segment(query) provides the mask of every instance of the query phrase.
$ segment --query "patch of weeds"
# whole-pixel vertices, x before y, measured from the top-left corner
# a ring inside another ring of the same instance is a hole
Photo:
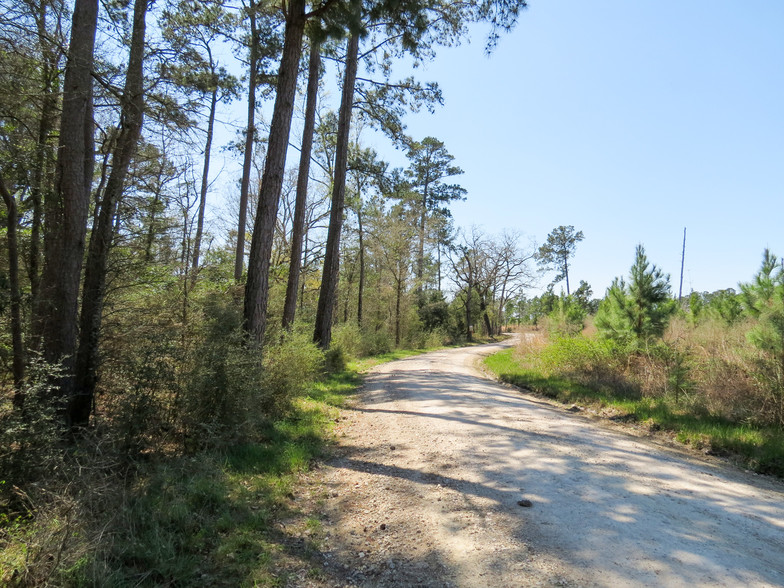
[[[519,358],[512,348],[487,357],[484,362],[485,366],[501,380],[566,404],[574,403],[613,409],[615,420],[629,420],[647,424],[651,431],[664,430],[674,432],[676,440],[708,454],[731,458],[740,465],[757,472],[784,477],[784,431],[774,427],[763,427],[734,422],[724,417],[710,414],[699,403],[689,404],[677,402],[675,396],[647,397],[633,397],[624,386],[617,390],[606,384],[598,388],[586,385],[567,374],[542,370]]]

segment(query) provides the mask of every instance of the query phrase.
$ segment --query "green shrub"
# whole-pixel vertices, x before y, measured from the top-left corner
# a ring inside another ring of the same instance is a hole
[[[601,392],[629,397],[637,397],[641,394],[639,385],[629,376],[629,352],[623,345],[613,340],[591,338],[579,335],[572,337],[562,337],[553,339],[550,345],[534,354],[536,367],[549,375],[566,376],[585,386]]]
[[[360,356],[366,356],[379,355],[385,353],[389,353],[393,348],[392,338],[388,332],[383,328],[378,330],[363,330],[361,338],[361,342],[359,352]]]
[[[267,414],[276,415],[288,412],[294,398],[303,394],[307,388],[318,376],[324,368],[324,353],[308,338],[300,334],[286,335],[280,344],[268,346],[264,350],[262,365],[261,394],[258,407]]]
[[[61,369],[33,356],[27,370],[27,379],[23,387],[24,405],[22,409],[13,409],[9,406],[0,407],[0,482],[6,482],[0,486],[0,495],[4,492],[10,492],[14,485],[19,485],[56,471],[62,459],[63,426],[62,419],[64,404],[58,390],[53,383],[61,373]]]
[[[287,412],[291,402],[322,370],[324,358],[322,352],[302,333],[284,334],[281,342],[268,345],[264,348],[249,343],[242,329],[238,304],[213,295],[205,305],[205,317],[199,345],[195,347],[185,389],[180,402],[184,427],[190,447],[252,437],[267,418]]]
[[[575,297],[563,295],[559,297],[555,309],[547,316],[547,327],[549,332],[556,337],[573,336],[581,332],[584,327],[584,322],[587,315],[585,308]]]
[[[330,345],[330,349],[340,349],[345,358],[355,358],[359,357],[362,346],[362,333],[357,323],[352,321],[338,325],[333,328],[332,339]]]

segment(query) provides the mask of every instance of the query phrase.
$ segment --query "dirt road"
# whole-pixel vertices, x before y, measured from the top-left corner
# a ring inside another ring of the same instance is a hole
[[[460,587],[557,586],[784,586],[784,484],[711,461],[705,461],[601,425],[481,377],[474,367],[480,355],[501,349],[501,345],[435,352],[377,367],[369,376],[357,405],[346,411],[338,429],[341,446],[337,456],[320,473],[324,498],[321,554],[332,582],[354,586],[455,586]]]

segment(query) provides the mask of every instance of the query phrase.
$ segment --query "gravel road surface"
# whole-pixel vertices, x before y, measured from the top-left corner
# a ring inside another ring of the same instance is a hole
[[[368,375],[363,392],[352,407],[344,411],[338,426],[339,448],[335,457],[317,473],[323,498],[319,508],[323,521],[320,549],[327,575],[318,585],[457,587],[567,586],[784,586],[784,483],[744,472],[715,459],[705,459],[608,426],[485,378],[475,368],[480,356],[502,349],[500,344],[435,352],[379,366]]]

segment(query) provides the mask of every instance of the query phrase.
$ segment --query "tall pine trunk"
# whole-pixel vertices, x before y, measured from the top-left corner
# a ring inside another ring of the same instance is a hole
[[[47,15],[48,3],[40,2],[36,22],[42,58],[40,70],[41,86],[41,109],[38,124],[38,141],[33,170],[33,183],[31,189],[32,215],[28,261],[28,274],[30,282],[32,300],[35,301],[38,295],[40,276],[41,248],[41,233],[43,217],[43,206],[44,194],[49,194],[51,187],[52,150],[49,144],[51,135],[56,122],[58,91],[58,52],[49,40],[50,35],[47,26]]]
[[[331,340],[332,320],[334,310],[340,262],[340,242],[344,209],[350,125],[358,64],[359,33],[351,33],[347,46],[346,66],[338,124],[332,200],[322,279],[318,302],[314,335],[314,341],[324,349],[328,348]]]
[[[258,80],[258,49],[260,38],[256,23],[256,16],[257,2],[250,2],[249,15],[251,34],[249,52],[249,70],[248,93],[247,127],[245,139],[243,170],[241,182],[237,239],[235,254],[234,280],[240,283],[244,268],[245,242],[249,188],[253,161],[253,146],[255,134],[256,92]]]
[[[98,10],[98,0],[76,0],[72,18],[71,38],[65,74],[58,157],[55,173],[55,190],[45,203],[46,229],[44,243],[44,264],[33,319],[34,346],[40,348],[46,361],[63,366],[63,374],[57,381],[59,387],[56,398],[68,399],[72,396],[74,383],[73,374],[77,342],[78,320],[78,299],[94,161],[94,131],[92,89],[92,74]],[[66,413],[67,424],[71,420]]]
[[[288,329],[294,321],[299,290],[299,281],[301,272],[303,243],[305,228],[305,220],[310,163],[312,150],[320,69],[320,45],[312,39],[309,61],[305,119],[298,175],[295,208],[293,221],[289,270],[282,322],[284,329]]]
[[[25,372],[25,353],[22,336],[21,303],[21,296],[19,282],[19,265],[17,232],[18,224],[17,208],[15,199],[5,185],[2,177],[0,175],[0,195],[4,201],[7,209],[7,236],[9,273],[12,349],[13,354],[12,367],[15,392],[13,399],[13,403],[16,408],[22,408],[24,400],[22,388]]]
[[[209,185],[209,173],[211,150],[214,132],[214,125],[216,113],[218,92],[218,84],[216,80],[212,91],[205,148],[198,210],[197,215],[197,224],[193,250],[191,280],[195,281],[198,274],[202,238],[206,205],[206,198]]]
[[[269,291],[269,276],[275,225],[282,186],[295,98],[299,62],[302,51],[302,40],[306,21],[305,0],[291,0],[288,8],[282,58],[279,69],[277,91],[269,135],[267,156],[259,194],[258,209],[252,237],[244,302],[244,327],[253,340],[262,343],[266,328]]]
[[[124,189],[126,176],[141,134],[144,107],[143,66],[146,14],[150,0],[136,0],[134,5],[133,28],[124,90],[121,100],[120,127],[112,160],[112,169],[106,184],[97,219],[91,234],[85,271],[80,322],[80,337],[76,363],[76,384],[69,411],[72,425],[83,426],[89,422],[97,380],[98,352],[109,254],[115,231],[115,214]]]

